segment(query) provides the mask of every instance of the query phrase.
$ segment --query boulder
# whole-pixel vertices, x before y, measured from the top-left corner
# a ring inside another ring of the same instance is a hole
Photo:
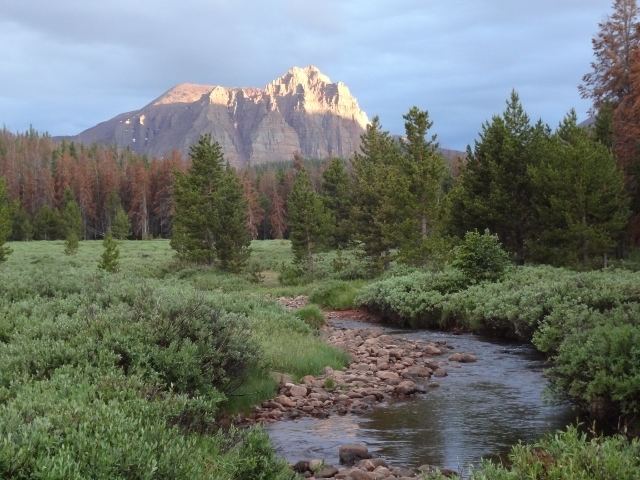
[[[296,402],[289,397],[285,395],[281,395],[275,398],[275,402],[276,402],[284,407],[288,408],[292,408],[296,406]]]
[[[454,362],[465,363],[472,363],[477,361],[477,357],[474,355],[470,353],[455,353],[449,357],[449,360]]]
[[[331,478],[335,476],[339,471],[338,469],[333,466],[329,465],[326,465],[315,471],[314,476],[317,478]]]
[[[410,395],[417,392],[418,390],[416,383],[410,380],[404,380],[397,385],[394,390],[396,394],[401,395]]]
[[[368,451],[368,449],[365,445],[357,444],[348,444],[340,446],[339,451],[339,456],[341,464],[349,466],[353,466],[357,462],[361,460],[372,458]]]
[[[290,387],[290,396],[297,398],[301,398],[306,397],[307,393],[307,388],[304,386],[298,385],[294,385]]]

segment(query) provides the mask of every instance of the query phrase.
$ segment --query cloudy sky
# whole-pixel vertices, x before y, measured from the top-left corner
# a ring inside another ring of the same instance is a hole
[[[12,130],[24,130],[31,124],[54,135],[73,134],[118,114],[141,107],[173,85],[184,81],[231,86],[263,86],[292,66],[317,65],[328,77],[345,82],[369,116],[380,115],[384,127],[394,133],[402,132],[402,114],[415,104],[430,111],[442,146],[461,148],[473,141],[482,122],[501,110],[512,87],[519,91],[529,113],[555,125],[572,106],[585,118],[589,105],[578,96],[577,87],[592,58],[590,41],[600,21],[609,13],[611,0],[275,0],[101,0],[0,0],[0,123]]]

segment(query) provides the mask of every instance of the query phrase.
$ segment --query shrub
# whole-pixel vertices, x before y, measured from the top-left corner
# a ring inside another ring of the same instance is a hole
[[[353,308],[358,289],[351,283],[335,280],[326,283],[316,288],[312,293],[310,297],[311,302],[318,304],[325,308],[329,308],[335,310],[344,310]]]
[[[404,326],[419,327],[435,327],[442,326],[444,302],[448,293],[460,290],[467,284],[467,280],[461,271],[450,269],[442,272],[416,271],[410,274],[390,277],[368,285],[362,288],[356,298],[355,303],[366,308],[371,311],[394,323]]]
[[[606,438],[602,437],[588,439],[586,434],[580,432],[574,427],[570,427],[565,431],[556,433],[530,446],[520,445],[513,447],[509,457],[509,466],[498,465],[485,461],[481,467],[471,473],[471,480],[505,480],[528,479],[580,480],[596,479],[601,480],[635,480],[640,474],[640,442],[636,439],[630,441],[620,435]]]
[[[453,257],[452,266],[462,271],[472,280],[478,282],[487,280],[492,281],[498,280],[503,274],[510,262],[508,254],[502,247],[497,235],[491,235],[487,229],[482,235],[476,231],[467,232],[461,244],[455,247]]]
[[[297,317],[303,321],[313,329],[318,330],[324,325],[325,321],[323,313],[317,305],[311,304],[298,309],[295,313],[296,317]]]

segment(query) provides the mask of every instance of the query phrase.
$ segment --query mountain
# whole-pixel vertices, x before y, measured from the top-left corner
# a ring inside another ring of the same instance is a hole
[[[95,143],[128,147],[138,153],[162,157],[174,149],[187,153],[190,145],[196,142],[201,134],[208,133],[222,145],[225,157],[232,165],[240,167],[290,159],[295,151],[307,158],[350,157],[358,148],[361,134],[368,122],[367,114],[359,108],[358,102],[343,82],[334,83],[315,66],[301,68],[295,66],[263,88],[229,88],[215,85],[179,84],[139,110],[121,114],[67,139],[86,144]]]

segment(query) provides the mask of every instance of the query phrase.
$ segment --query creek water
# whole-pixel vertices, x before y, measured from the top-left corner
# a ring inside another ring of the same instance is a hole
[[[431,331],[410,331],[385,328],[385,333],[429,341],[445,341],[457,352],[473,352],[477,357],[477,362],[460,365],[451,362],[446,368],[449,373],[447,377],[432,379],[441,386],[427,389],[427,393],[405,401],[396,401],[381,405],[363,415],[332,416],[326,419],[306,418],[276,422],[266,427],[277,451],[290,462],[318,457],[331,464],[338,464],[338,446],[348,443],[365,443],[374,455],[382,457],[391,464],[412,467],[429,464],[465,472],[483,458],[502,457],[517,443],[535,441],[548,432],[561,428],[575,421],[575,414],[568,405],[553,400],[547,393],[547,381],[543,373],[544,360],[530,345],[497,340],[470,334],[457,335]],[[337,328],[365,328],[371,325],[343,319],[332,323]]]

